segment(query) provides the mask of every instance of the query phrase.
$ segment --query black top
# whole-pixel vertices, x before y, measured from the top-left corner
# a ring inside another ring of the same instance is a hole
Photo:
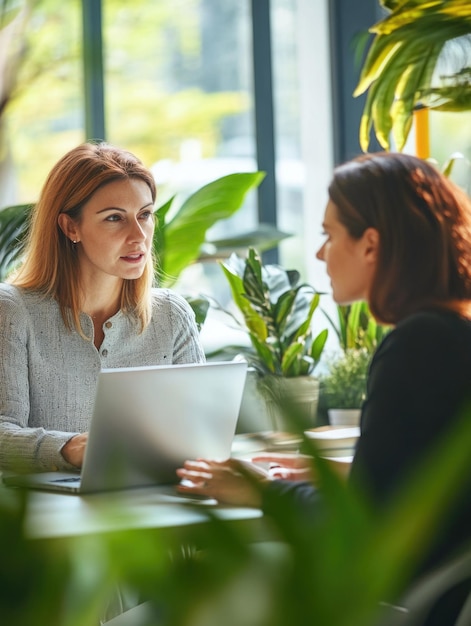
[[[382,501],[388,497],[417,463],[430,446],[438,442],[453,424],[465,400],[471,392],[471,322],[451,312],[431,311],[416,314],[399,323],[395,329],[388,334],[373,357],[367,382],[367,399],[363,405],[361,421],[361,433],[352,467],[351,479],[362,473],[375,500]]]
[[[420,464],[427,452],[440,444],[446,434],[455,424],[467,399],[471,398],[471,322],[449,311],[428,311],[411,316],[399,324],[383,341],[373,358],[368,379],[367,398],[362,410],[361,433],[351,471],[351,480],[360,482],[369,492],[378,505],[388,500]],[[468,497],[460,499],[456,511],[450,512],[449,526],[426,557],[423,568],[432,567],[455,551],[460,544],[471,538],[471,484]]]
[[[471,393],[471,322],[450,311],[434,310],[415,314],[402,321],[384,339],[372,359],[367,386],[367,398],[362,409],[361,432],[352,466],[350,481],[359,481],[377,506],[385,504],[430,448],[438,444],[459,415],[462,404]],[[471,539],[471,484],[467,496],[460,499],[459,508],[452,513],[447,531],[426,558],[421,571],[433,566],[456,550],[465,541]],[[294,499],[312,513],[317,509],[320,496],[310,484],[285,481],[272,481],[266,497],[267,513],[276,498]]]

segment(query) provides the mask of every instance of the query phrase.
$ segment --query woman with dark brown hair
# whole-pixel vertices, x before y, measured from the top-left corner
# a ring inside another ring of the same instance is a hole
[[[34,208],[23,262],[7,283],[0,286],[0,469],[18,468],[48,471],[81,467],[87,440],[98,374],[101,368],[126,367],[204,361],[193,312],[184,298],[169,290],[153,288],[154,274],[153,250],[155,183],[150,171],[131,153],[104,143],[86,143],[66,153],[52,169]]]
[[[463,403],[471,394],[471,203],[469,198],[432,165],[414,156],[391,153],[378,153],[361,156],[335,169],[323,223],[326,239],[316,256],[326,263],[335,303],[346,304],[365,299],[377,321],[394,326],[377,349],[371,363],[361,418],[361,431],[348,480],[361,486],[379,509],[388,503],[426,456],[455,425]],[[252,461],[275,462],[278,467],[269,474],[257,466],[235,460],[219,463],[208,460],[189,461],[177,473],[185,480],[180,491],[211,496],[223,502],[262,506],[267,512],[277,499],[299,504],[314,512],[320,501],[321,492],[316,487],[309,460],[298,456],[266,454]],[[438,564],[471,539],[471,484],[470,490],[450,516],[446,533],[433,547],[421,565],[421,572]],[[253,472],[252,480],[247,480],[247,471]]]
[[[329,195],[338,212],[338,217],[353,239],[360,239],[368,227],[378,231],[381,242],[373,281],[367,298],[372,311],[378,321],[393,325],[412,313],[442,303],[448,308],[464,302],[466,306],[471,294],[471,226],[470,201],[466,194],[430,164],[412,156],[382,153],[374,155],[366,155],[337,168],[329,188]]]

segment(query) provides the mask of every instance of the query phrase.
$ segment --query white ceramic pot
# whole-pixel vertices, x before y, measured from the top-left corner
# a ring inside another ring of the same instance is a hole
[[[360,421],[361,411],[360,409],[332,409],[334,408],[328,410],[329,423],[333,426],[358,426]]]

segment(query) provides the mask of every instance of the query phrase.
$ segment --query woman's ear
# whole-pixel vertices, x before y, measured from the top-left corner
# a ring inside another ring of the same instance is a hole
[[[76,225],[73,219],[68,215],[64,213],[60,213],[58,217],[58,224],[60,228],[66,237],[70,239],[72,242],[77,243],[78,239]]]
[[[380,242],[380,236],[378,230],[372,227],[369,227],[363,232],[364,248],[365,257],[369,262],[376,263]]]

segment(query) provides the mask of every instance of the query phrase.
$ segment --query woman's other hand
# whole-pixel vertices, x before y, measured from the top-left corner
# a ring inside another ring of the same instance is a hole
[[[201,495],[213,498],[222,503],[241,506],[260,507],[261,503],[260,486],[269,479],[267,472],[247,461],[231,459],[222,462],[201,459],[194,461],[186,461],[183,467],[177,470],[177,474],[183,482],[176,487],[180,493]]]
[[[62,448],[61,453],[64,459],[70,464],[78,468],[82,467],[86,447],[88,439],[88,432],[73,436]]]
[[[313,457],[308,455],[289,453],[268,453],[258,455],[252,458],[253,463],[263,463],[268,465],[268,476],[272,479],[281,479],[293,481],[309,481],[318,487],[320,481],[313,464]],[[324,459],[324,463],[328,464],[331,470],[337,474],[342,479],[347,480],[349,475],[351,464],[351,457],[337,458]]]
[[[312,457],[307,455],[292,453],[264,453],[256,456],[252,458],[253,463],[262,463],[268,465],[268,474],[270,478],[297,481],[304,481],[308,480],[314,482],[314,473],[312,465]]]

